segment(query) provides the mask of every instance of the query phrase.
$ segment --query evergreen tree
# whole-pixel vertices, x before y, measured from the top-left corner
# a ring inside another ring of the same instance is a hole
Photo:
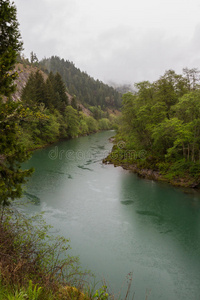
[[[46,96],[46,91],[44,79],[40,71],[39,70],[35,73],[31,73],[28,80],[26,85],[23,90],[21,98],[28,104],[31,105],[38,105],[41,103],[48,104],[45,102],[47,102],[45,98]]]
[[[30,61],[32,64],[37,63],[39,62],[37,56],[35,52],[34,54],[33,50],[30,54]]]
[[[0,0],[0,96],[4,96],[9,97],[12,92],[13,94],[15,86],[14,83],[14,79],[17,77],[17,73],[13,71],[17,57],[18,53],[22,50],[22,43],[20,33],[18,29],[18,25],[16,13],[16,9],[15,5],[8,0]]]
[[[119,108],[121,105],[121,94],[114,89],[114,88],[109,86],[98,80],[95,80],[86,73],[79,70],[81,69],[76,68],[73,63],[55,56],[50,57],[52,58],[47,59],[43,59],[40,63],[41,66],[46,69],[50,72],[51,71],[54,73],[58,72],[62,77],[65,84],[68,90],[71,95],[76,95],[76,99],[83,104],[88,104],[91,106],[96,106],[100,105],[101,107],[105,106],[106,107],[111,107]]]
[[[66,88],[61,76],[58,72],[57,72],[55,76],[54,82],[55,82],[54,88],[55,92],[59,95],[59,100],[64,104],[68,105],[68,98],[66,94]]]
[[[0,44],[0,204],[3,205],[9,204],[9,200],[21,196],[22,190],[21,186],[25,181],[25,177],[31,174],[31,170],[22,171],[20,167],[20,163],[27,159],[28,155],[24,148],[20,144],[17,138],[19,129],[18,124],[20,119],[23,119],[26,113],[25,109],[19,103],[15,103],[7,100],[3,104],[3,98],[9,97],[15,88],[14,81],[17,75],[17,73],[13,71],[19,51],[22,49],[22,44],[20,34],[18,28],[18,24],[16,14],[16,7],[8,0],[0,0],[0,31],[1,35]]]
[[[21,98],[29,105],[37,106],[41,103],[44,103],[46,108],[51,110],[56,109],[63,113],[65,109],[68,104],[68,98],[66,94],[66,89],[61,77],[57,72],[55,76],[51,71],[45,83],[44,77],[39,70],[35,73],[31,73],[25,87],[24,87]]]

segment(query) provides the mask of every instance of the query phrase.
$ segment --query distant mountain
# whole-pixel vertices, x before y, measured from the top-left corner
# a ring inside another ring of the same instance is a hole
[[[53,56],[50,58],[46,58],[39,62],[40,68],[45,72],[52,72],[54,73],[59,72],[67,88],[69,93],[79,102],[86,106],[99,106],[103,109],[108,108],[112,108],[119,109],[121,105],[121,93],[114,88],[100,81],[93,78],[86,73],[75,67],[74,63],[67,60],[62,59],[57,56]]]

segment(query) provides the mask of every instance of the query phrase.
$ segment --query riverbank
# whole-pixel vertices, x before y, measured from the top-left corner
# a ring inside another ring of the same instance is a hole
[[[45,142],[44,144],[40,144],[40,145],[33,146],[27,149],[28,152],[33,152],[40,149],[44,149],[50,146],[63,141],[67,141],[75,139],[82,137],[89,136],[93,134],[101,132],[111,130],[115,130],[112,128],[108,129],[103,130],[103,129],[87,133],[88,134],[81,134],[75,137],[70,137],[62,138],[64,137],[58,138],[57,138],[54,140],[48,143]]]
[[[153,159],[149,157],[133,159],[133,157],[127,154],[128,150],[118,148],[115,144],[110,154],[104,159],[103,158],[103,163],[108,164],[112,164],[116,167],[119,166],[126,170],[128,170],[131,172],[136,173],[139,177],[151,180],[165,182],[178,187],[192,188],[199,189],[200,185],[200,177],[196,176],[190,176],[189,171],[185,170],[184,171],[176,169],[176,164],[170,163],[166,163],[160,164],[160,166],[162,165],[163,169],[159,169],[159,164],[157,162],[148,162]],[[114,143],[114,137],[109,141]],[[152,166],[149,169],[148,165]],[[134,151],[128,153],[135,153]]]

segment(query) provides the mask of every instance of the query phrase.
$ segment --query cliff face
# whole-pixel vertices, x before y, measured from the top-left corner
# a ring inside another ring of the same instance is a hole
[[[18,63],[17,65],[16,63],[15,71],[19,72],[18,73],[18,77],[15,81],[15,83],[17,86],[16,91],[12,96],[12,100],[15,101],[19,101],[22,93],[22,91],[26,84],[31,73],[33,72],[33,73],[37,71],[38,69],[39,68],[26,64],[28,65],[21,64],[23,63]],[[41,72],[45,80],[47,77],[47,75],[43,72],[41,70]]]
[[[14,94],[12,96],[12,100],[15,101],[19,101],[21,97],[22,91],[26,84],[28,80],[31,73],[34,73],[40,69],[35,66],[19,63],[17,65],[16,63],[15,71],[17,71],[18,75],[18,77],[15,81],[16,86],[16,90]],[[83,112],[86,116],[90,116],[91,114],[91,112],[85,107],[80,103],[78,101],[78,104],[81,108]],[[48,75],[41,70],[40,71],[43,76],[45,81],[47,79]],[[66,93],[68,97],[70,105],[73,97],[67,92]]]

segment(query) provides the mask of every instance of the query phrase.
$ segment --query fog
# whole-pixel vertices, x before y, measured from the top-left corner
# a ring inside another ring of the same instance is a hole
[[[183,67],[194,68],[199,68],[200,62],[200,22],[199,18],[200,12],[200,2],[196,0],[151,0],[153,1],[143,0],[138,1],[128,0],[121,1],[117,0],[55,0],[15,0],[22,38],[24,43],[24,54],[29,59],[31,51],[35,52],[39,59],[56,55],[66,60],[73,61],[76,66],[95,78],[105,82],[130,83],[146,80],[152,81],[157,79],[167,70],[172,69],[181,74]]]

